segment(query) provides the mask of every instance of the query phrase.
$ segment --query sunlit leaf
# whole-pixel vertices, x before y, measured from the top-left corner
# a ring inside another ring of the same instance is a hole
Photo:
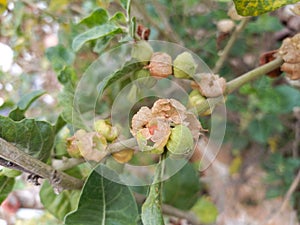
[[[126,15],[125,17],[124,13],[120,12],[116,12],[109,20],[110,22],[114,22],[118,24],[118,23],[121,24],[125,24],[126,22]]]
[[[46,55],[52,66],[55,71],[58,72],[62,70],[65,66],[68,66],[72,64],[75,58],[75,56],[73,52],[62,45],[58,44],[60,45],[46,49]]]
[[[11,143],[15,144],[19,149],[34,157],[43,161],[45,161],[49,158],[54,141],[55,136],[54,133],[54,129],[52,125],[45,121],[39,121],[32,119],[24,119],[20,121],[14,121],[8,117],[0,116],[0,137]]]
[[[113,35],[117,34],[122,33],[122,29],[115,25],[111,24],[105,24],[98,26],[94,27],[83,33],[82,33],[79,35],[73,40],[72,47],[75,51],[78,51],[86,42],[107,36]]]
[[[298,0],[233,0],[238,13],[239,14],[243,16],[256,16],[264,13],[273,11],[277,9],[286,5],[291,4],[298,2]]]
[[[102,38],[97,40],[97,41],[93,49],[93,51],[99,54],[103,51],[105,50],[105,49],[109,44],[112,39],[112,37],[110,36],[106,36]]]
[[[142,68],[143,66],[140,62],[132,61],[128,61],[130,62],[126,62],[123,67],[113,73],[105,78],[100,84],[98,88],[99,96],[101,96],[107,87],[108,87],[113,83],[130,73],[134,72],[137,70]]]
[[[64,88],[62,92],[58,95],[59,103],[60,104],[63,110],[61,115],[63,119],[64,120],[68,123],[73,125],[76,128],[80,128],[85,129],[86,127],[84,122],[81,117],[81,115],[79,111],[76,107],[74,103],[75,94],[77,78],[76,74],[73,68],[69,67],[66,67],[62,70],[61,70],[58,76],[58,80],[64,85]]]
[[[91,14],[84,18],[79,22],[79,24],[83,24],[89,27],[92,27],[101,25],[107,22],[109,17],[108,13],[105,9],[101,8],[97,8],[99,9],[94,10]]]
[[[24,115],[26,111],[34,101],[47,92],[43,91],[44,90],[37,90],[23,96],[19,102],[18,101],[17,107],[10,112],[9,117],[15,121],[19,121],[25,118],[25,115]]]
[[[128,17],[130,14],[130,12],[131,0],[120,0],[122,7],[126,10]]]
[[[104,174],[111,173],[108,177],[113,176],[117,179],[116,174],[112,171],[100,164],[90,175],[87,180],[82,191],[77,210],[66,216],[65,221],[65,225],[84,225],[82,224],[97,225],[101,224],[110,225],[120,225],[137,224],[138,219],[139,217],[136,203],[131,191],[127,186],[109,180],[100,174],[106,173]]]

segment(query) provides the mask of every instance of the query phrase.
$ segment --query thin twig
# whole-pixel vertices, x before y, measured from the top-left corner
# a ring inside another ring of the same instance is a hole
[[[8,161],[16,164],[28,171],[43,178],[48,179],[56,191],[59,192],[66,189],[81,189],[83,185],[83,181],[79,179],[72,177],[67,174],[56,170],[50,166],[20,150],[12,144],[1,138],[0,139],[0,156]]]
[[[300,170],[299,170],[297,175],[289,188],[289,189],[286,194],[279,210],[268,220],[267,224],[269,224],[275,220],[276,220],[276,217],[280,215],[281,211],[282,213],[284,209],[285,209],[288,204],[288,203],[290,200],[292,195],[295,191],[297,187],[300,182]]]
[[[250,19],[251,18],[247,17],[243,19],[233,32],[223,51],[222,52],[220,57],[216,63],[215,67],[213,70],[213,71],[215,74],[219,73],[219,72],[228,56],[230,51],[238,37],[241,32],[243,31],[247,24]]]
[[[132,5],[132,6],[136,8],[138,12],[142,14],[144,19],[152,26],[168,41],[177,42],[175,43],[180,43],[180,41],[176,39],[173,35],[169,33],[164,29],[153,19],[149,16],[147,11],[146,11],[145,7],[141,6],[140,3],[135,3],[133,0]]]
[[[299,155],[298,150],[299,152],[300,142],[300,107],[294,107],[294,115],[296,119],[295,128],[295,138],[293,142],[292,149],[292,153],[294,158],[298,158]]]
[[[166,10],[162,8],[163,6],[157,1],[153,1],[153,5],[156,11],[160,18],[160,22],[161,20],[164,26],[164,29],[162,29],[164,36],[167,36],[171,42],[172,41],[178,43],[183,44],[179,37],[178,36],[173,30],[169,22],[169,19],[165,16],[165,12]]]

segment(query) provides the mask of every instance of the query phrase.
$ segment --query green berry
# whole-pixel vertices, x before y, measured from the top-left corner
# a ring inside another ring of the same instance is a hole
[[[153,50],[151,46],[148,42],[144,41],[140,41],[136,43],[133,46],[131,54],[132,58],[133,58],[146,65],[150,60],[153,53]]]
[[[169,138],[168,142],[166,146],[167,148],[172,154],[177,155],[183,155],[188,153],[192,150],[193,146],[194,143],[192,134],[188,127],[187,127],[183,125],[178,125],[173,128],[172,129],[171,134]]]
[[[103,120],[99,120],[95,122],[94,127],[95,131],[99,133],[105,137],[107,141],[112,141],[116,139],[118,137],[119,133],[116,127],[114,127],[107,121]]]
[[[190,93],[189,98],[189,105],[193,107],[198,107],[202,104],[204,104],[207,100],[208,99],[203,96],[202,96],[199,90],[194,90]],[[214,108],[214,106],[212,106],[207,110],[199,114],[201,116],[206,116],[211,115]]]
[[[197,66],[194,60],[192,55],[188,52],[184,52],[179,55],[176,58],[173,63],[173,67],[174,75],[176,78],[186,78],[193,77],[195,74],[196,68]]]

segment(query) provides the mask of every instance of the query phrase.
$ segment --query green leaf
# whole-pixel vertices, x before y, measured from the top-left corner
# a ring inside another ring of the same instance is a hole
[[[78,79],[75,71],[72,67],[68,66],[64,66],[59,72],[58,75],[58,79],[61,84],[66,85],[72,85],[70,86],[75,87],[76,84]]]
[[[0,176],[5,176],[10,178],[14,178],[22,174],[22,172],[18,170],[8,168],[4,167],[0,169]]]
[[[85,25],[90,28],[92,27],[101,25],[107,22],[109,17],[108,13],[105,9],[101,8],[97,8],[99,9],[94,10],[91,14],[84,18],[78,23],[81,25]]]
[[[54,126],[54,131],[56,135],[66,124],[66,122],[63,118],[62,115],[58,115],[60,116],[58,117],[56,122]]]
[[[53,188],[48,181],[45,181],[40,191],[40,195],[41,201],[44,207],[52,214],[57,218],[62,221],[66,215],[67,214],[72,211],[76,209],[78,202],[80,194],[80,191],[72,190],[65,190],[58,195],[53,191]]]
[[[8,195],[12,190],[15,182],[14,178],[9,178],[5,176],[0,176],[0,204],[5,200]]]
[[[19,102],[17,103],[17,107],[10,112],[9,115],[10,118],[15,121],[19,121],[25,118],[25,115],[24,115],[26,111],[34,101],[47,92],[43,91],[44,90],[37,90],[23,96]]]
[[[74,41],[73,39],[72,47],[74,51],[78,51],[86,42],[107,36],[109,36],[117,34],[122,33],[122,29],[115,25],[111,24],[105,24],[98,26],[94,27],[83,33],[75,37]]]
[[[161,208],[162,198],[162,186],[161,177],[164,166],[163,165],[163,161],[160,161],[156,168],[155,175],[153,182],[153,183],[150,187],[149,193],[146,200],[142,206],[142,214],[141,214],[143,225],[164,225],[164,220]]]
[[[243,16],[255,16],[268,12],[274,11],[279,8],[289,4],[292,4],[298,2],[298,0],[233,0],[238,13],[239,14]]]
[[[197,200],[197,196],[200,190],[200,186],[199,177],[196,171],[190,163],[187,163],[184,167],[169,179],[163,183],[163,194],[164,198],[163,199],[165,203],[173,206],[180,209],[184,210],[188,210],[194,205]]]
[[[128,18],[130,16],[130,12],[131,0],[120,0],[122,7],[126,10],[127,16]]]
[[[57,46],[46,49],[46,56],[51,63],[52,66],[55,71],[58,72],[62,70],[65,66],[72,65],[75,59],[75,54],[71,51],[62,45],[57,45]]]
[[[137,62],[132,60],[127,62],[126,62],[122,68],[116,71],[110,75],[105,78],[99,85],[98,88],[99,96],[100,96],[104,93],[105,89],[118,80],[130,73],[132,73],[142,68],[144,66],[139,62]]]
[[[53,126],[47,122],[43,121],[39,121],[32,119],[24,119],[20,121],[14,121],[8,117],[0,116],[0,137],[4,139],[9,142],[14,143],[19,149],[36,158],[40,160],[45,161],[49,158],[54,141],[55,136]]]
[[[151,185],[148,197],[147,198],[142,207],[142,219],[143,225],[164,225],[164,221],[161,209],[160,192],[159,194],[161,187],[161,183],[156,183],[158,184]]]
[[[65,67],[59,72],[58,76],[58,80],[64,85],[64,88],[62,92],[61,91],[58,97],[59,103],[59,104],[62,108],[62,111],[61,116],[63,120],[77,128],[87,129],[81,117],[81,115],[79,111],[75,106],[74,102],[77,78],[77,76],[74,69],[70,67]]]
[[[218,211],[215,205],[214,204],[208,197],[204,196],[202,197],[201,197],[193,207],[192,210],[197,216],[200,222],[204,224],[211,224],[215,222],[218,215]]]
[[[137,26],[136,17],[132,17],[130,21],[129,28],[129,33],[132,38],[133,38],[135,37],[135,33],[137,28],[136,28]]]
[[[125,17],[124,13],[120,12],[116,12],[109,20],[111,22],[113,22],[119,24],[126,24],[126,15]]]
[[[104,165],[100,164],[90,175],[87,180],[82,191],[77,210],[67,215],[65,219],[65,225],[83,225],[87,224],[92,225],[97,225],[101,224],[110,225],[136,225],[139,218],[137,206],[132,193],[128,187],[118,183],[115,183],[101,175],[110,173],[109,176],[118,176],[114,172],[105,167]]]
[[[109,44],[113,37],[111,36],[106,36],[102,38],[97,40],[97,41],[93,49],[93,51],[99,54],[104,51],[104,50]]]
[[[59,103],[63,108],[62,114],[61,115],[64,120],[68,123],[73,125],[75,128],[79,128],[86,129],[85,123],[84,122],[81,117],[81,114],[74,104],[74,101],[75,89],[72,85],[68,84],[69,85],[65,85],[63,92],[60,93],[58,97],[59,101]]]

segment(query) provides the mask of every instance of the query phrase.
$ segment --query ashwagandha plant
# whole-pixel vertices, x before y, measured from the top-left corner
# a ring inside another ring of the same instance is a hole
[[[226,124],[225,103],[227,96],[245,84],[277,69],[279,73],[283,72],[292,80],[300,80],[300,33],[284,40],[281,47],[273,52],[270,60],[262,65],[230,81],[226,81],[219,72],[239,34],[253,16],[272,11],[285,5],[298,2],[293,0],[275,1],[256,1],[234,0],[237,11],[243,17],[236,28],[223,28],[227,32],[231,32],[231,36],[213,71],[195,54],[185,48],[173,43],[149,40],[149,29],[138,23],[131,13],[131,0],[121,0],[118,4],[118,10],[112,16],[105,8],[97,8],[90,14],[79,21],[77,33],[72,40],[72,51],[61,43],[46,50],[46,55],[63,87],[58,99],[62,112],[54,124],[25,116],[26,111],[45,91],[35,91],[25,95],[7,116],[0,116],[0,164],[5,168],[0,171],[0,202],[2,202],[12,190],[16,178],[21,172],[30,173],[28,179],[38,186],[44,180],[40,193],[42,203],[47,210],[67,225],[97,224],[114,225],[142,224],[147,225],[165,224],[166,215],[187,219],[192,224],[198,224],[214,222],[203,218],[203,214],[199,215],[197,210],[205,200],[198,201],[201,185],[197,173],[199,162],[196,166],[188,163],[193,154],[209,145],[209,140],[203,146],[199,146],[200,140],[210,139],[221,144]],[[92,64],[87,66],[83,75],[78,75],[74,61],[76,55],[80,50],[92,48],[100,56]],[[200,123],[201,118],[211,114],[212,125],[208,128]],[[63,151],[62,158],[54,159],[59,148]],[[214,212],[215,207],[206,202],[206,206]],[[209,157],[212,164],[217,151]]]

